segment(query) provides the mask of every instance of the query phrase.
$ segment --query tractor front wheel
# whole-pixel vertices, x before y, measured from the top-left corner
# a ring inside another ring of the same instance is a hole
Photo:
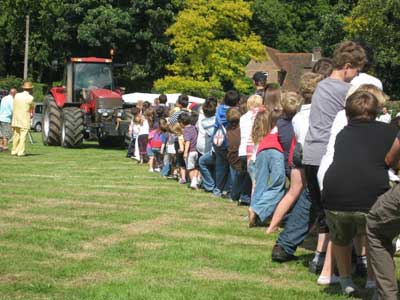
[[[131,109],[124,109],[125,118],[123,119],[130,121],[128,122],[132,121],[134,116]],[[129,130],[126,131],[124,139],[124,144],[126,148],[128,147],[131,141],[131,137],[129,133]]]
[[[80,108],[74,107],[68,107],[63,109],[62,114],[61,140],[61,146],[68,148],[74,148],[78,147],[82,144],[84,135],[83,113]]]
[[[51,96],[48,96],[45,101],[44,106],[43,126],[42,131],[42,140],[44,145],[53,146],[60,146],[61,120],[61,111]]]

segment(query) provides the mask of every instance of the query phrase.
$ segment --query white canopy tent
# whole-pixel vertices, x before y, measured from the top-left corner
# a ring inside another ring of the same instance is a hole
[[[158,98],[160,94],[146,93],[129,93],[131,94],[126,94],[122,96],[123,99],[125,103],[132,104],[136,104],[139,100],[146,101],[153,103],[154,99]],[[176,93],[172,94],[166,94],[167,98],[167,104],[171,105],[175,104],[181,94],[179,93]],[[199,104],[203,104],[205,101],[205,99],[197,97],[192,96],[188,96],[189,98],[189,104],[194,103]]]

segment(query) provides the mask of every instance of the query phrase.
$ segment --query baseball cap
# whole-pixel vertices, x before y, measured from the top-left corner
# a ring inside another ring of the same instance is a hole
[[[266,81],[268,77],[268,73],[267,72],[263,72],[259,71],[257,72],[253,75],[252,79],[257,82],[264,81]]]

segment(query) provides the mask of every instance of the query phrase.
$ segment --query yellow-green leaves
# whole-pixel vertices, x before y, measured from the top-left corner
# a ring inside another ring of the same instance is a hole
[[[178,15],[175,22],[165,33],[171,37],[171,44],[174,48],[175,62],[167,67],[171,75],[155,82],[155,89],[164,92],[188,92],[202,96],[207,96],[211,90],[222,90],[230,88],[235,88],[242,92],[248,92],[251,87],[251,81],[245,79],[245,66],[251,58],[260,60],[265,58],[264,48],[258,36],[251,32],[249,23],[252,16],[249,2],[241,0],[237,1],[227,1],[217,0],[213,1],[197,0],[188,0],[184,8]]]

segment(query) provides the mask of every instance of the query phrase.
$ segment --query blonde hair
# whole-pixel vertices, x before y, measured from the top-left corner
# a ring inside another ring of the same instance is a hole
[[[271,110],[267,109],[263,109],[258,112],[254,121],[254,122],[252,130],[252,139],[255,145],[256,144],[257,144],[275,127],[278,120],[281,115],[282,111],[280,108],[275,108]]]
[[[249,97],[247,101],[247,109],[250,110],[254,109],[254,108],[262,106],[263,102],[263,98],[261,96],[257,95],[253,95]]]
[[[296,92],[284,92],[282,96],[282,110],[285,117],[292,118],[297,112],[300,105],[301,105],[302,99]]]
[[[311,72],[306,72],[301,76],[300,83],[300,93],[303,98],[305,103],[311,103],[312,96],[319,82],[324,79],[324,76],[320,74]]]
[[[356,90],[359,91],[366,91],[374,95],[378,101],[378,106],[382,108],[389,99],[389,97],[380,89],[374,85],[370,84],[363,84]]]
[[[181,135],[183,134],[183,130],[180,124],[179,123],[178,121],[177,123],[174,123],[176,124],[170,126],[170,131],[175,134],[177,135]]]

